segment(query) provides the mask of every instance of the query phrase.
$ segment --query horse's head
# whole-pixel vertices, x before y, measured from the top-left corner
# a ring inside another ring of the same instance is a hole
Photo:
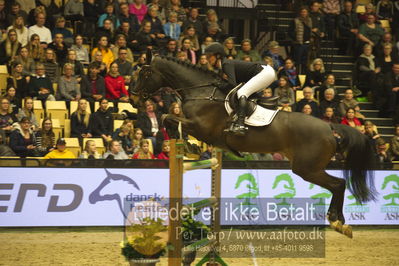
[[[147,52],[146,62],[139,71],[138,78],[135,86],[132,93],[139,95],[141,98],[145,99],[149,98],[157,92],[164,84],[164,80],[161,72],[156,69],[152,64],[152,53]]]

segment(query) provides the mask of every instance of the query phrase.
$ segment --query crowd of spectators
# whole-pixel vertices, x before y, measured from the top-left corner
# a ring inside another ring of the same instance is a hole
[[[361,113],[352,88],[347,89],[342,100],[335,84],[335,76],[327,72],[320,56],[321,41],[325,39],[336,41],[342,53],[356,56],[354,81],[361,98],[368,97],[371,91],[374,101],[383,114],[393,115],[397,112],[399,87],[399,54],[395,36],[380,25],[378,19],[391,21],[391,30],[397,25],[398,1],[381,0],[376,3],[376,10],[366,8],[366,13],[359,14],[354,11],[353,1],[326,0],[322,1],[302,1],[306,6],[297,8],[298,16],[291,21],[289,33],[292,40],[292,54],[284,55],[277,41],[270,41],[265,52],[257,51],[249,38],[238,43],[223,27],[214,9],[201,10],[184,5],[178,0],[69,0],[63,5],[56,4],[54,0],[20,0],[6,1],[0,0],[0,29],[3,33],[0,45],[0,64],[7,67],[9,75],[0,106],[0,127],[3,155],[26,157],[35,156],[51,158],[72,156],[65,149],[65,140],[57,138],[52,129],[52,120],[46,117],[38,122],[33,111],[33,100],[39,100],[45,108],[46,102],[56,100],[65,101],[69,109],[71,101],[78,101],[78,108],[70,113],[71,129],[70,136],[79,140],[83,150],[80,158],[137,159],[168,159],[169,139],[180,136],[176,127],[162,125],[161,115],[167,113],[183,116],[177,97],[167,91],[145,102],[137,114],[117,109],[118,103],[133,103],[131,89],[135,83],[138,72],[146,60],[146,52],[149,48],[160,55],[172,57],[215,71],[208,63],[203,51],[211,42],[219,42],[223,44],[228,59],[252,61],[271,65],[276,70],[276,80],[271,86],[260,93],[260,97],[279,96],[278,105],[282,110],[301,112],[314,116],[330,123],[343,123],[363,130],[365,120]],[[109,149],[102,155],[97,152],[95,141],[84,141],[85,138],[101,138]],[[115,114],[119,112],[124,121],[120,128],[114,128]],[[303,99],[297,99],[297,91],[303,91]],[[306,74],[306,80],[300,80],[299,74]],[[6,140],[11,149],[4,148]],[[375,139],[378,134],[374,134],[370,139]],[[277,155],[272,158],[284,159]],[[96,102],[100,107],[95,110]]]

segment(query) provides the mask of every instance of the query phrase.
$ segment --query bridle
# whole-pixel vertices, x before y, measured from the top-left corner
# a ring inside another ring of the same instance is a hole
[[[195,97],[185,98],[185,101],[196,100],[206,100],[223,102],[226,100],[223,98],[218,98],[214,96],[219,88],[218,83],[205,83],[203,84],[188,87],[184,87],[173,89],[175,88],[168,88],[162,87],[155,91],[151,93],[147,92],[133,92],[134,95],[140,95],[144,100],[151,98],[156,95],[166,90],[173,92],[182,102],[183,98],[179,92],[189,90],[207,87],[213,87],[211,95],[206,97]],[[143,79],[145,80],[149,79],[154,71],[152,70],[149,64],[143,66],[140,72],[143,71]],[[158,70],[158,74],[166,81],[170,84],[175,84],[170,79],[160,72]]]

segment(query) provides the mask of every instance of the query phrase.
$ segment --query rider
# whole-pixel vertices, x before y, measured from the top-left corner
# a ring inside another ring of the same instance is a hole
[[[225,58],[226,55],[223,46],[219,43],[213,43],[205,49],[205,53],[207,56],[208,62],[215,68],[220,70],[222,75],[228,82],[230,88],[234,88],[237,84],[246,83],[238,90],[237,95],[239,102],[237,113],[237,119],[231,126],[228,131],[241,136],[245,135],[247,128],[244,123],[246,115],[247,100],[249,96],[269,86],[275,79],[275,72],[273,68],[267,65],[263,65],[259,62],[250,62],[234,60],[229,60]]]

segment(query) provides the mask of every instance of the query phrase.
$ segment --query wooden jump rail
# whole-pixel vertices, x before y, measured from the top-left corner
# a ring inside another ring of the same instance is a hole
[[[213,207],[220,206],[221,190],[221,186],[222,152],[215,149],[212,155],[212,159],[208,160],[184,163],[183,157],[184,155],[184,142],[180,139],[176,140],[172,139],[170,143],[169,163],[170,173],[170,190],[169,194],[170,200],[170,208],[174,208],[177,214],[181,213],[182,208],[188,207],[183,205],[182,199],[183,195],[183,174],[185,171],[212,167],[211,190],[211,198],[202,200],[189,206],[199,209],[209,206]],[[188,248],[196,248],[209,245],[211,246],[211,251],[203,257],[197,265],[202,265],[207,262],[211,265],[227,265],[218,254],[216,250],[219,244],[220,220],[220,209],[218,207],[213,211],[211,209],[211,230],[215,240],[202,239],[188,246]],[[169,242],[173,246],[173,250],[169,250],[168,257],[168,266],[182,266],[182,253],[183,245],[182,234],[176,228],[182,228],[182,219],[170,219],[168,228]]]

